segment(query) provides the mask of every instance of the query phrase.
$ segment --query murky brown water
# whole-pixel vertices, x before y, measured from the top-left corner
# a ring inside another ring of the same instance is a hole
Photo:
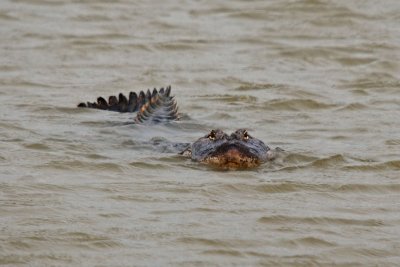
[[[19,266],[270,266],[394,266],[400,263],[400,67],[400,2],[396,0],[380,2],[376,1],[169,1],[165,4],[155,1],[94,1],[3,0],[0,5],[0,258],[0,265]],[[278,161],[250,171],[223,172],[213,170],[148,144],[152,138],[190,143],[217,126],[228,131],[244,127],[271,146],[283,147],[288,153]],[[178,123],[150,127],[126,125],[134,115],[74,108],[80,100],[93,100],[98,96],[164,86],[171,84],[184,119]]]

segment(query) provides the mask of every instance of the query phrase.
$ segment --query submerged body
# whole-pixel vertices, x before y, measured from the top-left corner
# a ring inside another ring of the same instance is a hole
[[[202,137],[192,144],[186,149],[179,154],[189,156],[192,160],[200,162],[223,169],[235,169],[254,168],[265,162],[274,158],[274,152],[260,140],[249,135],[246,129],[238,129],[230,135],[226,134],[221,130],[217,129]],[[96,102],[79,103],[78,107],[92,108],[122,112],[137,112],[135,123],[158,123],[176,120],[179,118],[177,106],[175,99],[170,95],[171,91],[171,87],[167,87],[165,91],[163,88],[159,90],[154,89],[152,93],[148,90],[146,94],[142,91],[138,94],[131,92],[128,100],[123,94],[119,94],[119,99],[114,96],[110,96],[108,103],[103,97],[99,97]]]

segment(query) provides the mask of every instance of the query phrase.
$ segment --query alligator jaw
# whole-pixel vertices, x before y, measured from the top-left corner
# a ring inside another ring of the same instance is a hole
[[[258,166],[261,164],[261,160],[256,156],[249,151],[249,150],[242,146],[234,144],[230,144],[228,145],[224,145],[220,147],[217,151],[203,160],[203,163],[209,164],[210,166],[225,170],[225,169],[229,170],[242,169],[253,168]]]

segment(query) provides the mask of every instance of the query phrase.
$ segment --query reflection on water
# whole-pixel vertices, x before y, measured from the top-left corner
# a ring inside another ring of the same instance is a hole
[[[0,4],[1,35],[0,52],[0,175],[0,264],[10,265],[199,266],[262,266],[291,265],[390,266],[399,263],[399,191],[398,174],[400,169],[398,120],[400,112],[398,1],[385,1],[385,5],[372,1],[232,1],[224,3],[209,1],[159,3],[120,1],[6,1]],[[179,156],[170,144],[192,142],[214,128],[220,128],[229,132],[238,128],[247,128],[271,147],[281,146],[286,152],[275,161],[248,171],[217,171]],[[134,115],[75,108],[80,101],[94,99],[99,96],[170,85],[178,103],[183,120],[165,125],[147,126],[131,124]]]

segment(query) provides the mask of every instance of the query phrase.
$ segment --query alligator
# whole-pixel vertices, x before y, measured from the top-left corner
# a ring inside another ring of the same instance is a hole
[[[250,135],[246,129],[239,129],[229,135],[220,129],[213,129],[207,134],[200,138],[192,144],[188,144],[179,154],[190,158],[194,161],[204,163],[210,166],[225,169],[244,169],[256,167],[263,163],[275,159],[277,149],[272,150],[260,140]],[[136,92],[129,92],[129,98],[120,93],[118,97],[114,96],[109,97],[108,102],[102,97],[98,97],[96,102],[83,102],[77,105],[82,108],[90,108],[121,112],[138,112],[133,123],[142,124],[149,124],[160,123],[179,120],[180,116],[178,112],[177,102],[171,94],[171,86],[159,89],[155,89],[151,92],[149,89],[145,94],[142,90],[138,95]]]

